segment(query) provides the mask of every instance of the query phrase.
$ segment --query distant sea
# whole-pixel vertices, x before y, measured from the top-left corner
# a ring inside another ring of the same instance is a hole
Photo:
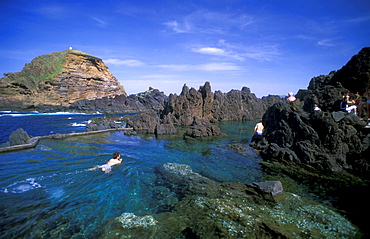
[[[194,171],[217,182],[233,182],[249,183],[264,179],[259,163],[261,159],[248,145],[248,141],[252,137],[255,120],[246,122],[225,122],[218,125],[225,136],[203,140],[185,140],[179,136],[164,136],[156,138],[152,135],[127,136],[121,131],[71,137],[59,140],[43,139],[36,148],[0,154],[0,238],[72,238],[98,238],[105,230],[104,225],[123,213],[150,214],[157,212],[160,202],[153,199],[155,175],[154,169],[158,164],[170,162],[190,165]],[[51,114],[3,112],[0,115],[0,143],[5,143],[11,133],[18,128],[23,128],[30,136],[39,136],[59,133],[84,132],[86,122],[93,117],[101,117],[102,115],[73,114],[60,112]],[[123,163],[113,167],[112,173],[104,174],[101,170],[87,171],[88,168],[106,163],[115,151],[122,153]],[[246,152],[241,153],[224,146],[230,143],[239,143],[248,148]]]
[[[42,136],[52,134],[59,133],[84,132],[87,121],[93,117],[104,117],[100,114],[80,114],[65,112],[48,113],[30,112],[0,111],[0,144],[7,142],[11,133],[19,128],[23,129],[31,136]]]

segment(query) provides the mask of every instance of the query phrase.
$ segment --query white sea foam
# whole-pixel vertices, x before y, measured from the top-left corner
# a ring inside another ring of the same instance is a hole
[[[33,116],[37,116],[35,115],[42,116],[49,116],[68,115],[85,115],[85,113],[66,112],[61,112],[45,113],[41,113],[37,111],[27,112],[6,111],[0,111],[0,116],[18,117]],[[99,114],[101,113],[96,113]]]
[[[28,179],[20,181],[15,182],[9,185],[1,190],[4,193],[23,193],[27,191],[41,187],[41,185],[35,181],[37,179],[33,178],[28,178]]]
[[[77,123],[75,122],[71,124],[71,126],[76,127],[86,126],[86,123]]]

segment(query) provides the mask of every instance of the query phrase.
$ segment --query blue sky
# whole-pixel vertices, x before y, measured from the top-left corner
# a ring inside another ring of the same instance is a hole
[[[74,48],[102,58],[112,73],[121,83],[129,94],[145,91],[151,86],[167,93],[180,93],[184,84],[197,89],[207,81],[211,82],[212,90],[226,92],[246,86],[259,97],[270,94],[286,95],[290,91],[296,92],[307,87],[312,76],[327,75],[330,71],[339,69],[364,47],[370,46],[370,0],[328,0],[324,1],[312,0],[279,0],[206,0],[202,1],[180,0],[123,1],[33,0],[0,1],[0,14],[2,22],[0,26],[0,73],[21,71],[24,65],[37,56],[67,49],[70,45]]]

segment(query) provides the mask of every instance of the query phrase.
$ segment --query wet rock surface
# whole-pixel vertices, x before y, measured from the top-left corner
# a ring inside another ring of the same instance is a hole
[[[269,188],[273,185],[280,189],[279,182],[258,182],[253,186],[235,182],[218,184],[212,180],[192,171],[190,166],[182,164],[167,163],[157,166],[156,171],[157,176],[156,187],[160,192],[156,195],[162,199],[163,204],[169,203],[169,207],[160,207],[158,213],[151,215],[128,215],[124,212],[125,222],[114,217],[106,232],[107,236],[115,234],[124,237],[133,237],[139,234],[146,238],[275,238],[306,238],[311,237],[320,238],[335,238],[339,237],[350,238],[356,237],[357,229],[348,221],[337,213],[323,206],[312,202],[293,193],[283,192],[276,196],[272,196],[270,192],[263,192],[257,188]],[[128,227],[133,220],[137,220],[136,226]],[[127,225],[127,218],[131,222]],[[140,232],[136,229],[140,227]]]

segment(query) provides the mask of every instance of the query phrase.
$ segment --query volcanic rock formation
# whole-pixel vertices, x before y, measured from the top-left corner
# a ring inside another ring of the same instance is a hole
[[[369,190],[370,154],[370,130],[367,125],[369,112],[362,112],[365,117],[361,118],[352,113],[340,111],[339,104],[345,92],[349,91],[353,100],[355,91],[363,94],[370,85],[370,47],[365,47],[355,56],[339,71],[333,72],[326,76],[319,76],[312,79],[307,90],[302,90],[298,93],[296,102],[279,102],[268,108],[263,117],[263,124],[265,128],[261,139],[252,142],[251,146],[259,150],[263,160],[262,164],[265,171],[273,175],[279,175],[284,174],[307,185],[314,192],[322,197],[332,196],[335,201],[335,206],[347,212],[347,216],[358,224],[368,238],[369,232],[368,225],[358,218],[366,217],[368,209],[367,199],[362,199],[363,192]],[[317,105],[323,110],[314,112],[313,105]]]
[[[38,108],[43,109],[49,106],[56,108],[54,106],[68,107],[71,103],[85,99],[93,100],[94,99],[118,95],[127,95],[124,89],[117,80],[110,72],[101,59],[86,53],[75,50],[64,50],[66,51],[56,52],[36,57],[29,63],[25,65],[21,72],[11,73],[4,73],[5,77],[0,79],[0,108],[7,109],[29,109]]]
[[[189,87],[185,84],[180,95],[171,94],[167,97],[157,97],[161,95],[148,94],[145,101],[148,102],[147,109],[151,108],[151,112],[135,115],[128,121],[127,125],[135,130],[144,130],[148,133],[165,134],[176,134],[175,126],[191,126],[189,130],[184,135],[194,137],[204,137],[221,135],[218,127],[211,124],[222,121],[236,121],[251,120],[261,117],[269,105],[282,99],[278,96],[270,96],[259,99],[245,86],[241,91],[233,90],[227,93],[222,93],[220,90],[213,93],[209,82],[207,82],[197,90]]]
[[[327,76],[320,76],[312,79],[307,90],[297,94],[297,101],[289,103],[279,102],[270,107],[263,116],[263,123],[265,127],[263,138],[260,142],[251,145],[262,150],[261,154],[266,160],[275,159],[287,163],[296,163],[313,166],[315,169],[337,171],[344,170],[359,172],[370,171],[370,165],[368,161],[369,149],[369,130],[365,127],[367,122],[352,114],[340,111],[338,107],[344,93],[350,90],[363,93],[370,84],[370,47],[365,47],[356,55],[340,70],[336,72],[332,72]],[[313,111],[313,104],[318,104],[322,111]],[[347,85],[350,89],[342,87]]]
[[[302,90],[297,94],[297,98],[304,102],[303,109],[308,112],[313,112],[313,105],[316,104],[324,111],[339,111],[340,109],[339,105],[345,92],[350,92],[351,100],[355,98],[355,93],[358,92],[362,96],[370,86],[370,47],[365,47],[359,51],[359,53],[353,56],[340,70],[331,72],[327,75],[322,75],[312,78],[307,89],[308,90]]]

